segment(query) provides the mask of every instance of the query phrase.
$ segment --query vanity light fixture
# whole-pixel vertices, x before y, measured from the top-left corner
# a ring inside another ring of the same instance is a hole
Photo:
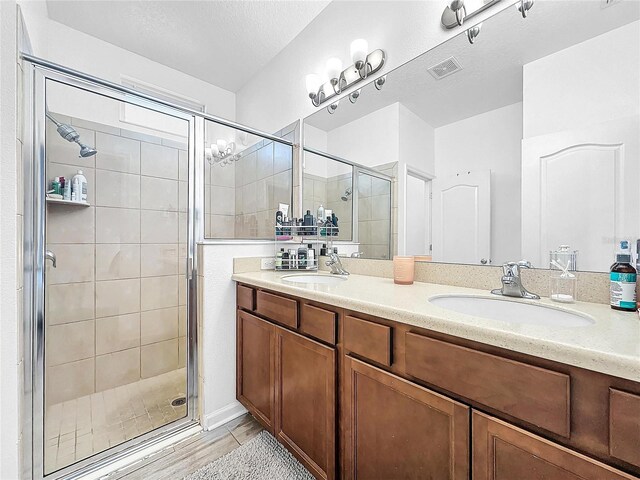
[[[339,104],[339,100],[335,102],[326,107],[329,114],[334,114],[337,109]]]
[[[327,60],[325,70],[327,81],[323,82],[318,74],[308,74],[305,78],[306,88],[313,105],[317,107],[334,96],[338,95],[348,88],[365,79],[382,68],[386,59],[385,52],[381,48],[368,53],[368,42],[363,39],[358,39],[351,42],[350,49],[352,64],[344,70],[342,62],[339,58],[333,57]]]
[[[473,2],[470,0],[453,0],[449,6],[445,7],[441,19],[441,25],[447,29],[451,29],[460,26],[465,22],[502,0],[485,0],[485,2]],[[481,4],[474,9],[472,3],[479,3]],[[466,2],[469,5],[465,5]]]
[[[380,91],[385,83],[386,81],[386,75],[384,75],[375,80],[374,85],[376,89]]]
[[[467,37],[470,44],[474,44],[475,41],[479,35],[482,26],[482,22],[466,30]]]
[[[520,1],[517,5],[517,10],[521,13],[523,18],[526,18],[529,10],[531,9],[534,3],[534,0],[520,0]]]
[[[349,99],[352,104],[355,104],[361,93],[361,89],[358,89],[349,94]]]
[[[205,147],[205,155],[210,164],[219,164],[223,166],[240,159],[240,155],[234,154],[236,147],[235,142],[228,142],[223,139],[218,139],[215,144],[211,144],[210,147]]]

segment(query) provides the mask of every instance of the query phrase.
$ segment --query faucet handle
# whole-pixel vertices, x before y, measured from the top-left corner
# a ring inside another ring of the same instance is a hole
[[[530,269],[533,268],[533,267],[530,261],[524,259],[517,262],[517,266]]]
[[[508,262],[503,265],[503,272],[505,276],[514,277],[519,276],[520,268],[532,268],[532,264],[526,260],[522,260],[517,262]]]

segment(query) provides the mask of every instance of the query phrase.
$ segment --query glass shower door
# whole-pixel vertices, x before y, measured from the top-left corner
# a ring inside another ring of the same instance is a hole
[[[183,419],[195,416],[188,401],[190,384],[188,355],[189,281],[186,267],[193,235],[189,235],[189,140],[193,122],[185,114],[162,107],[144,107],[48,77],[44,82],[44,105],[41,119],[44,136],[44,159],[41,196],[44,206],[44,300],[40,342],[44,352],[40,367],[41,377],[43,474],[66,473],[70,466]]]

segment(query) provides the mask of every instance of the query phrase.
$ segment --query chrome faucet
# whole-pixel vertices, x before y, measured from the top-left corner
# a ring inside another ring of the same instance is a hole
[[[507,296],[530,299],[540,299],[540,296],[530,292],[523,287],[520,272],[520,268],[532,268],[531,263],[527,261],[523,260],[519,262],[510,262],[503,264],[502,288],[491,290],[492,294]]]
[[[332,252],[328,254],[329,258],[325,263],[325,265],[331,267],[331,273],[334,274],[345,275],[349,275],[349,272],[345,270],[337,253]]]

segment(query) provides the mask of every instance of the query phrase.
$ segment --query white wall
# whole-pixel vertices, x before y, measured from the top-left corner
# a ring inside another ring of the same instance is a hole
[[[139,80],[186,97],[192,98],[205,105],[207,112],[231,120],[235,120],[235,94],[213,85],[83,33],[51,20],[46,16],[46,2],[39,0],[21,0],[20,4],[31,40],[34,55],[95,76],[120,84],[122,75]],[[76,111],[69,114],[75,116]]]
[[[379,165],[398,161],[399,151],[399,103],[394,103],[332,130],[327,133],[327,152],[340,157],[362,165],[371,167]]]
[[[3,180],[3,186],[0,190],[0,279],[0,371],[0,479],[18,479],[20,468],[20,456],[22,386],[21,382],[22,356],[20,328],[21,324],[18,320],[21,275],[18,275],[18,265],[17,248],[20,237],[20,230],[17,182],[18,184],[17,157],[21,145],[17,128],[18,115],[17,108],[17,81],[19,69],[16,60],[17,44],[17,17],[15,1],[0,1],[0,176]]]
[[[244,412],[244,408],[236,399],[236,302],[235,283],[231,279],[234,257],[274,256],[274,244],[255,243],[251,244],[203,245],[201,248],[202,256],[200,260],[202,281],[202,301],[201,336],[198,341],[200,349],[200,367],[201,387],[202,423],[205,428],[213,428]]]
[[[434,155],[434,128],[402,104],[400,102],[399,107],[399,158],[400,162],[420,170],[427,173],[433,173],[435,164]]]
[[[345,66],[350,64],[349,49],[351,41],[357,38],[367,38],[370,50],[381,48],[387,53],[387,61],[382,73],[386,73],[459,33],[460,29],[445,30],[440,26],[440,19],[444,8],[448,2],[443,0],[417,1],[400,1],[392,0],[380,1],[337,1],[330,4],[286,47],[265,67],[237,92],[237,121],[268,131],[274,131],[314,112],[317,108],[312,106],[305,88],[305,75],[309,73],[323,73],[326,60],[333,56],[341,57]],[[511,5],[511,0],[495,6],[472,20],[469,26]],[[344,91],[345,96],[352,89]]]
[[[523,111],[524,139],[570,129],[574,129],[611,120],[640,114],[640,92],[638,88],[629,88],[640,84],[640,22],[636,21],[525,65],[523,69]]]
[[[449,176],[461,171],[491,169],[491,249],[492,263],[497,266],[507,261],[519,260],[521,255],[521,194],[521,150],[522,128],[522,103],[516,103],[435,129],[435,173],[438,178]]]

